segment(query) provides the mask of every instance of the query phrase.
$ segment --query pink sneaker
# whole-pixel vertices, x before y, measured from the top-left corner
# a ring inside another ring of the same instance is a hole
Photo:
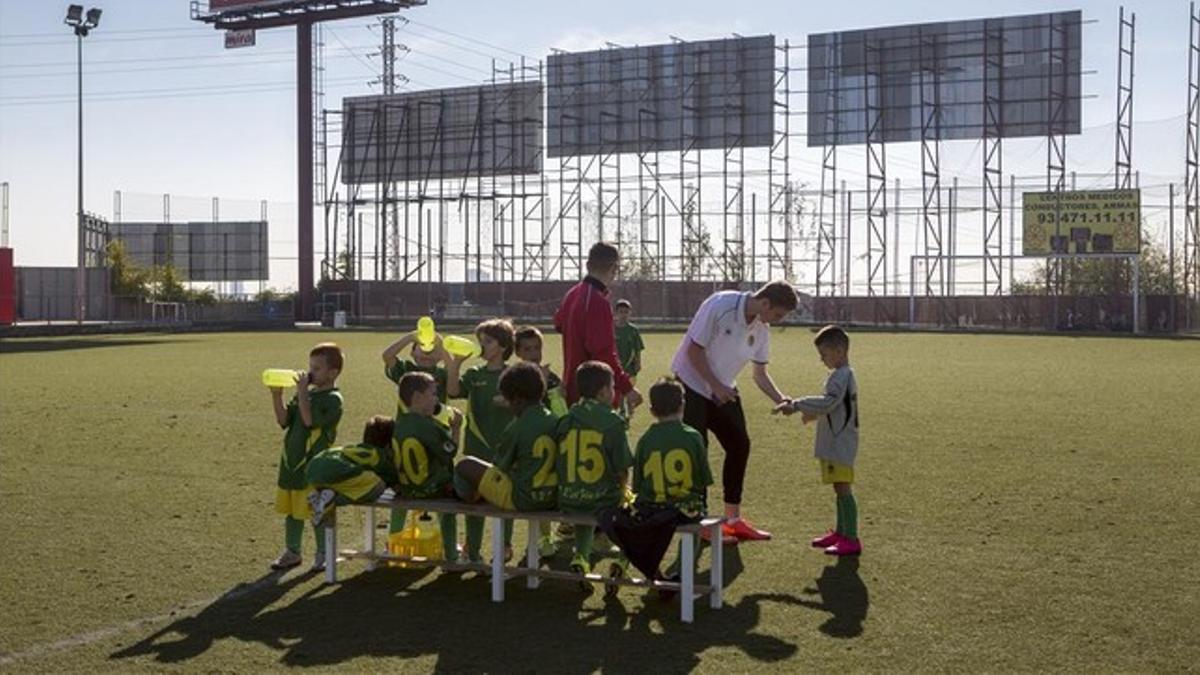
[[[838,541],[824,550],[825,554],[837,556],[856,555],[861,554],[863,548],[860,541],[861,540],[844,537],[839,537]]]
[[[812,539],[811,544],[812,547],[825,549],[834,545],[841,539],[841,535],[833,530],[829,530],[826,534]]]

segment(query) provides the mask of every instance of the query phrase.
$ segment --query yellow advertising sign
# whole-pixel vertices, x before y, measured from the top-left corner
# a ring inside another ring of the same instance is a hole
[[[1056,253],[1137,254],[1140,250],[1140,189],[1126,190],[1078,191],[1023,193],[1023,254],[1032,256]]]

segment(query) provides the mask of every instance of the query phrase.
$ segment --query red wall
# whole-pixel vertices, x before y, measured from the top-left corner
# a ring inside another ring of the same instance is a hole
[[[13,261],[13,250],[9,248],[0,248],[0,325],[9,325],[15,322],[15,277]]]

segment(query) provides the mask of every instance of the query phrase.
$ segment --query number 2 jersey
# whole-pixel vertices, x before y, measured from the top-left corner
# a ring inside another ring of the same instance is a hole
[[[558,456],[556,435],[559,417],[541,405],[534,405],[525,409],[504,431],[499,442],[495,468],[505,473],[513,482],[513,503],[518,510],[548,510],[556,507],[558,478],[556,461]]]
[[[450,430],[433,419],[416,413],[408,412],[396,417],[392,446],[397,472],[400,497],[420,499],[448,496],[453,476],[453,465],[457,447]]]
[[[622,473],[631,466],[633,461],[628,444],[624,420],[607,404],[591,399],[580,399],[558,423],[558,450],[557,473],[559,482],[558,501],[561,510],[570,512],[593,513],[602,508],[619,505],[624,499],[626,486],[622,481]]]
[[[707,449],[703,438],[698,431],[678,420],[657,422],[650,426],[637,443],[633,484],[638,502],[664,506],[673,506],[688,514],[698,514],[706,511],[706,489],[713,481],[707,457]]]

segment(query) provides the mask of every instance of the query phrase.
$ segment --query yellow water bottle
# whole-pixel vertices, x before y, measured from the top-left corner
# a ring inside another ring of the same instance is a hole
[[[480,346],[473,339],[459,336],[451,335],[443,338],[443,346],[446,351],[453,356],[470,357],[475,356],[479,356],[481,352]]]
[[[281,369],[273,368],[262,371],[262,384],[271,388],[284,388],[291,387],[295,385],[299,377],[298,371],[291,369]]]
[[[419,319],[417,323],[416,336],[417,343],[424,352],[432,351],[434,346],[436,335],[435,323],[432,318],[428,316],[424,316]]]

